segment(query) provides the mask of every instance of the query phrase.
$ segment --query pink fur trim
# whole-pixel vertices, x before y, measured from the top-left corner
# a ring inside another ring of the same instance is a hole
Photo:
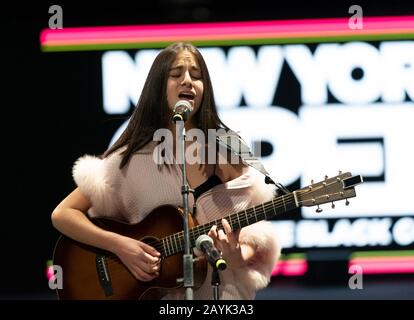
[[[114,195],[111,188],[106,179],[107,175],[105,161],[95,156],[86,155],[79,158],[74,164],[72,172],[73,177],[76,183],[84,195],[88,197],[92,203],[92,213],[99,215],[105,215],[115,210],[115,203]]]
[[[281,248],[275,230],[270,222],[263,221],[251,225],[242,229],[240,233],[239,242],[242,244],[247,244],[255,248],[255,253],[249,262],[248,265],[235,272],[235,278],[244,284],[247,288],[251,288],[256,291],[264,288],[269,284],[273,268],[280,256],[281,252]]]

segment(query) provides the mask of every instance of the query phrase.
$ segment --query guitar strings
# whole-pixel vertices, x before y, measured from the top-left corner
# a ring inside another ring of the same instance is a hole
[[[238,217],[239,225],[246,222],[249,223],[248,215],[254,213],[256,217],[262,217],[267,218],[265,211],[271,208],[275,211],[275,216],[279,214],[275,207],[283,203],[284,208],[294,204],[296,207],[296,202],[292,194],[288,194],[292,196],[285,200],[283,195],[280,200],[276,198],[269,201],[247,209],[245,210],[245,214],[240,217]],[[166,248],[164,244],[158,240],[146,244],[153,246],[163,256],[167,257],[179,252],[182,251],[183,237],[183,231],[182,231],[164,238],[166,242],[168,241],[172,243],[172,239],[174,239],[176,249],[172,244],[170,248],[168,243]],[[232,222],[229,217],[235,214],[241,214],[241,212],[237,213],[234,213],[220,219],[212,221],[206,224],[194,227],[190,232],[194,236],[203,234],[214,225],[216,225],[221,228],[223,227],[221,221],[221,219],[226,218]],[[111,272],[118,270],[117,265],[122,269],[125,269],[125,267],[117,256],[107,256],[108,262],[117,262],[116,266],[111,268]],[[317,187],[312,190],[296,190],[298,194],[319,190],[337,182],[336,180],[331,183]],[[335,193],[331,193],[331,195],[336,194],[340,194],[340,192]],[[176,245],[178,240],[180,248]],[[297,201],[301,204],[305,201]],[[316,198],[324,197],[322,195]],[[178,239],[175,239],[175,238],[177,234]],[[191,239],[194,243],[194,239]],[[287,210],[283,212],[289,211]]]
[[[294,199],[292,194],[292,199],[279,199],[275,201],[275,199],[268,201],[267,204],[263,203],[263,204],[245,210],[245,214],[237,213],[241,216],[235,221],[239,222],[239,225],[245,225],[246,221],[250,225],[251,218],[255,218],[254,217],[248,218],[248,215],[255,214],[255,216],[260,217],[266,218],[265,210],[266,211],[273,208],[276,214],[278,214],[275,209],[275,206],[280,206],[283,202],[285,207],[288,207],[295,203]],[[168,236],[160,240],[150,242],[146,244],[156,247],[159,250],[158,248],[163,247],[167,250],[160,250],[165,252],[168,257],[170,252],[174,252],[177,245],[174,245],[173,242],[177,243],[178,240],[180,248],[176,250],[181,251],[182,243],[184,239],[183,235],[183,231]],[[232,216],[234,213],[224,217],[217,220],[213,220],[206,224],[197,226],[191,229],[190,232],[193,236],[192,240],[190,234],[190,240],[195,241],[194,237],[206,233],[213,225],[217,225],[219,229],[223,228],[221,221],[221,219],[226,218],[232,225],[235,220],[228,217]],[[163,239],[167,244],[167,248],[162,242]],[[257,222],[261,220],[256,219],[253,223]]]
[[[196,226],[192,228],[190,232],[198,236],[205,233],[205,231],[209,230],[213,225],[217,225],[218,227],[222,228],[221,219],[211,221],[203,225]],[[268,204],[264,204],[260,210],[264,210],[262,208],[268,209],[273,207],[272,201],[276,206],[285,202],[286,206],[292,205],[295,201],[287,201],[279,200],[275,201],[270,200]],[[245,210],[246,214],[242,215],[236,220],[243,224],[250,220],[245,216],[252,213],[255,213],[253,209],[251,208]],[[156,249],[160,249],[165,245],[161,241],[163,240],[161,239],[146,243],[156,248]],[[179,231],[181,232],[176,233],[178,240],[183,240],[183,231]],[[256,216],[265,216],[264,212],[260,212],[258,209],[255,211],[259,212]],[[169,235],[163,239],[175,237],[174,235]],[[222,218],[227,218],[235,213],[230,214]],[[201,226],[207,230],[201,230]],[[173,240],[168,240],[171,242]],[[160,250],[163,251],[165,250]],[[170,251],[172,250],[167,250]]]
[[[273,208],[275,212],[275,216],[278,214],[275,208],[275,206],[279,205],[284,202],[284,206],[289,206],[293,204],[292,199],[279,199],[275,202],[274,199],[269,201],[265,204],[260,205],[245,210],[245,214],[238,218],[239,225],[246,223],[244,222],[250,223],[248,215],[253,213],[262,220],[267,218],[265,211],[270,208]],[[164,238],[167,243],[167,248],[164,243],[157,240],[152,242],[146,243],[154,247],[159,251],[164,251],[164,255],[172,253],[177,250],[178,252],[182,250],[183,236],[183,230],[173,235],[168,236]],[[204,225],[194,227],[191,231],[193,239],[189,239],[194,241],[194,237],[206,233],[213,225],[217,225],[220,228],[222,228],[221,219],[219,220],[212,221]],[[226,217],[231,223],[232,221],[230,217],[233,214],[231,214]],[[177,246],[177,240],[179,243]],[[256,223],[258,220],[256,218]],[[173,243],[174,240],[175,246]],[[237,213],[240,214],[241,212]]]
[[[129,270],[116,255],[106,256],[107,263],[113,265],[108,265],[110,272],[115,275],[122,271]],[[161,257],[167,257],[173,255],[174,247],[170,246],[166,248],[162,241],[157,240],[146,244],[154,247],[157,251],[161,253]],[[263,202],[262,207],[269,209],[273,206],[272,202],[276,204],[280,204],[284,202],[286,207],[295,203],[294,199],[290,199],[289,201],[283,200],[274,201],[274,199],[271,199],[266,206]],[[222,229],[221,219],[212,221],[204,225],[205,226],[211,224],[212,227],[215,224]],[[183,231],[179,232],[180,249],[176,253],[182,251],[181,247],[183,243]],[[250,220],[244,215],[239,219],[241,223],[247,222]],[[249,213],[254,213],[253,208],[249,208],[244,211],[252,211]],[[194,227],[191,231],[195,234],[194,229],[198,227]],[[171,237],[171,235],[164,238],[165,239]],[[259,213],[259,215],[262,214],[264,215],[264,211],[263,213]],[[229,218],[227,216],[222,218]]]
[[[285,200],[282,195],[281,199],[273,199],[267,202],[245,210],[245,214],[238,218],[239,226],[242,224],[251,224],[248,215],[254,214],[254,217],[263,217],[259,220],[267,219],[266,212],[269,209],[273,209],[275,213],[274,217],[283,212],[278,213],[275,208],[282,203],[286,207],[295,203],[294,198],[290,197]],[[158,241],[153,242],[148,244],[153,246],[164,247],[164,251],[168,255],[174,254],[182,250],[183,235],[183,231],[163,238],[167,244],[167,247]],[[190,231],[194,237],[206,233],[213,225],[217,225],[220,229],[222,227],[221,223],[221,219],[210,222],[206,224],[197,226]],[[296,192],[299,196],[304,193],[314,192],[327,187],[338,182],[338,180],[333,180],[333,181],[324,185],[317,186],[312,189],[298,190]],[[234,223],[230,217],[234,214],[231,214],[222,218],[227,218],[231,225]],[[330,196],[340,194],[340,192],[332,193],[331,191]],[[305,201],[298,200],[298,204],[302,205]],[[321,198],[327,195],[322,195],[315,198]],[[284,211],[285,212],[295,208],[290,208]],[[180,244],[178,249],[177,240]],[[258,222],[257,218],[253,223]],[[189,239],[194,242],[195,239]],[[240,211],[237,215],[241,215]],[[257,210],[260,213],[256,213]]]

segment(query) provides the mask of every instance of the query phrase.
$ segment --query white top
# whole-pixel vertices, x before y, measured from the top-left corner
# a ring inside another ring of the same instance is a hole
[[[151,142],[131,157],[129,162],[121,171],[119,167],[122,149],[103,159],[87,155],[78,159],[73,168],[73,178],[83,193],[90,198],[92,206],[88,213],[92,217],[110,217],[120,219],[130,223],[137,223],[144,219],[152,210],[161,205],[182,206],[181,185],[181,169],[179,165],[157,165],[153,159],[153,150],[155,143]],[[280,246],[277,240],[274,228],[267,222],[259,222],[241,229],[239,241],[256,247],[256,251],[251,263],[242,270],[229,267],[221,273],[220,299],[254,299],[256,291],[265,287],[269,283],[272,270],[280,254]],[[254,169],[250,168],[238,178],[214,187],[200,196],[197,201],[197,221],[202,224],[245,209],[269,200],[273,197],[274,187],[264,183],[264,176]],[[207,276],[201,288],[194,292],[194,299],[212,299],[211,270],[209,265]],[[183,299],[183,294],[167,295],[166,299]],[[189,196],[190,210],[194,205],[193,196]]]

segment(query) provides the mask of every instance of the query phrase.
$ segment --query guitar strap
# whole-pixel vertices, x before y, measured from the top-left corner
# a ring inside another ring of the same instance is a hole
[[[273,183],[284,195],[291,192],[281,184],[272,179],[269,173],[265,168],[260,160],[256,157],[254,155],[249,148],[246,143],[236,132],[230,130],[224,133],[222,132],[217,133],[216,138],[217,142],[228,149],[240,158],[245,164],[250,166],[262,173],[265,177],[265,182],[268,184]]]

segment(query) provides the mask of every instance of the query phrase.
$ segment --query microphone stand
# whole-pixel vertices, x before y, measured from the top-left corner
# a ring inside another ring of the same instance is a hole
[[[219,287],[221,283],[220,278],[219,269],[215,266],[213,266],[211,282],[211,284],[213,287],[213,299],[215,300],[219,300]]]
[[[179,144],[181,158],[183,162],[182,167],[182,184],[181,191],[183,203],[183,211],[184,209],[183,218],[184,244],[183,267],[183,285],[185,289],[185,300],[193,300],[194,273],[193,266],[193,256],[191,250],[191,246],[189,232],[189,209],[188,198],[189,192],[193,192],[188,185],[187,178],[185,152],[186,128],[185,130],[184,121],[176,121],[176,131],[178,128],[179,134]]]

